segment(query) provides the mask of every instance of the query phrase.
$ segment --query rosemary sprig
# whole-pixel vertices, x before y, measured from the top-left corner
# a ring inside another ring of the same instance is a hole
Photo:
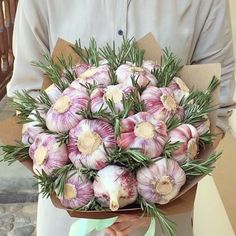
[[[54,169],[53,175],[57,177],[54,183],[54,187],[57,195],[59,196],[63,195],[64,191],[64,189],[65,181],[69,178],[75,174],[76,174],[76,171],[69,176],[68,177],[68,173],[72,170],[75,170],[75,168],[73,164],[69,164],[62,167],[55,170]]]
[[[90,65],[93,65],[97,67],[99,66],[99,58],[100,54],[98,49],[97,46],[96,42],[94,38],[91,38],[89,43],[89,47],[87,49],[86,47],[82,48],[81,43],[81,41],[79,40],[76,41],[75,46],[72,47],[74,50],[80,57],[84,62]]]
[[[151,73],[156,77],[157,81],[157,86],[160,87],[167,87],[168,85],[174,77],[182,67],[181,64],[181,60],[178,60],[176,57],[169,49],[165,48],[163,51],[163,55],[161,59],[161,64],[159,68],[155,68]]]
[[[42,196],[47,198],[53,193],[55,189],[54,182],[56,178],[55,176],[48,176],[42,169],[42,173],[39,172],[33,176],[37,179],[37,181],[36,185],[40,185],[40,190],[39,194],[42,194]]]
[[[133,106],[133,108],[135,112],[136,113],[145,111],[145,105],[143,101],[141,101],[140,96],[140,94],[137,89],[133,89],[130,94]]]
[[[130,149],[124,150],[120,148],[116,148],[115,150],[109,151],[108,151],[105,146],[104,149],[109,157],[108,163],[111,164],[115,164],[123,166],[127,168],[132,172],[136,171],[138,169],[143,166],[149,166],[152,162],[152,160],[148,157],[145,155],[141,153],[139,149]]]
[[[8,103],[9,105],[19,112],[18,118],[19,116],[20,121],[24,123],[24,120],[26,120],[31,112],[35,109],[37,108],[37,101],[31,96],[30,96],[26,90],[21,90],[23,91],[19,91],[15,92],[15,99],[13,100],[9,100]]]
[[[152,217],[153,217],[158,221],[163,232],[167,232],[170,236],[174,236],[176,231],[175,226],[177,225],[169,219],[168,219],[164,212],[159,209],[158,209],[156,205],[152,203],[148,203],[143,197],[139,196],[138,195],[138,200],[137,200],[140,205],[142,210],[144,211],[144,215],[146,214],[147,216]]]
[[[206,132],[199,137],[199,144],[201,148],[205,149],[205,146],[208,145],[212,144],[215,139],[217,135],[212,133],[209,131]]]
[[[86,175],[89,180],[93,181],[96,176],[97,176],[97,172],[99,171],[91,169],[90,169],[82,165],[83,167],[78,170],[83,174]]]
[[[130,50],[128,54],[128,56],[133,65],[138,66],[136,67],[140,67],[142,66],[145,50],[138,48],[137,43],[133,40],[131,45]]]
[[[25,160],[29,158],[29,145],[26,145],[21,142],[16,142],[16,144],[14,145],[4,145],[0,146],[0,147],[2,151],[2,157],[0,161],[8,162],[8,165],[10,165],[16,161],[20,161]]]
[[[186,162],[181,165],[181,168],[186,172],[184,173],[188,176],[192,176],[207,175],[211,174],[211,173],[215,167],[213,166],[212,166],[220,157],[222,153],[222,152],[218,153],[215,153],[211,154],[209,158],[206,160],[204,160],[198,159]]]
[[[93,210],[98,211],[102,211],[107,210],[103,208],[101,203],[94,197],[94,198],[89,201],[89,203],[88,203],[82,207],[76,209],[74,210],[81,211],[91,211]]]
[[[212,93],[216,88],[219,84],[219,80],[214,76],[210,84],[206,90],[205,91],[201,91],[195,90],[196,91],[191,91],[189,96],[182,99],[181,103],[180,105],[184,108],[185,112],[185,117],[183,121],[185,123],[194,124],[202,122],[206,119],[205,118],[209,112],[216,110],[217,106],[213,106],[211,105],[212,101],[211,99],[212,97]]]
[[[35,99],[38,105],[41,105],[47,108],[43,108],[43,110],[47,109],[45,110],[48,111],[52,105],[52,103],[48,95],[45,91],[40,91],[40,92],[36,99]],[[40,108],[41,107],[37,106],[38,107]]]
[[[65,78],[66,78],[70,85],[75,79],[75,77],[72,71],[72,56],[69,56],[67,60],[65,59],[63,55],[59,56],[61,57],[57,57],[58,60],[62,69],[63,74]]]
[[[150,82],[150,81],[144,86],[140,86],[138,83],[139,74],[138,76],[134,76],[136,75],[134,74],[130,76],[132,77],[131,78],[133,87],[135,87],[141,96],[141,94],[142,94],[144,90],[147,90],[145,89],[149,86]]]
[[[57,87],[60,91],[64,91],[69,85],[69,84],[66,80],[62,80],[61,77],[62,68],[57,64],[54,61],[49,54],[43,54],[43,60],[37,62],[33,61],[32,64],[33,66],[37,67],[42,70]]]
[[[165,158],[171,158],[172,152],[178,149],[179,147],[182,143],[180,141],[174,142],[176,143],[172,143],[169,141],[165,144],[162,156]]]
[[[166,124],[167,128],[168,133],[169,132],[175,128],[181,125],[182,123],[180,119],[175,117],[171,117],[171,118],[167,120]]]

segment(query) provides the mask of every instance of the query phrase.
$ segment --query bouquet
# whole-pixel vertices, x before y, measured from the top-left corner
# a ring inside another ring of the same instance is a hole
[[[214,118],[209,116],[217,107],[213,99],[214,92],[219,85],[219,81],[214,75],[211,81],[204,81],[209,84],[204,90],[200,90],[194,86],[193,82],[182,78],[181,74],[186,69],[169,49],[163,50],[160,61],[145,57],[145,52],[134,39],[124,39],[120,47],[108,44],[101,48],[97,47],[95,39],[91,40],[88,48],[83,48],[79,40],[59,56],[53,58],[45,54],[43,60],[32,64],[42,70],[51,82],[50,86],[40,92],[38,97],[34,98],[25,91],[16,92],[16,99],[11,103],[19,113],[18,120],[23,125],[22,132],[22,139],[15,144],[2,146],[3,154],[2,160],[12,163],[16,160],[30,160],[34,174],[38,181],[42,194],[46,197],[52,196],[54,202],[59,200],[62,207],[77,212],[95,212],[104,219],[104,212],[112,212],[116,215],[123,213],[121,209],[134,209],[141,208],[143,213],[158,220],[162,228],[170,234],[174,236],[174,225],[159,208],[179,197],[193,186],[203,176],[212,172],[214,164],[220,155],[214,152],[210,147],[215,137],[211,130],[214,126]],[[204,74],[204,67],[195,66],[195,70],[199,75]],[[71,51],[76,54],[80,62],[75,64]],[[158,51],[155,55],[158,59],[160,55]]]

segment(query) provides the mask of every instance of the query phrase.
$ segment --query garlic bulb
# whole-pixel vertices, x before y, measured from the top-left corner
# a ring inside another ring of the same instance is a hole
[[[49,98],[52,103],[55,103],[56,101],[62,93],[56,86],[57,85],[53,84],[51,85],[46,89],[45,90],[45,91]]]
[[[158,88],[153,86],[149,86],[143,93],[142,92],[141,99],[144,103],[146,108],[146,111],[153,115],[156,119],[166,121],[174,116],[180,119],[182,119],[184,115],[184,111],[183,111],[182,107],[180,107],[174,97],[173,93],[170,88]]]
[[[153,116],[146,112],[141,112],[122,120],[121,125],[121,134],[117,141],[118,146],[125,149],[132,148],[136,148],[141,149],[143,153],[151,158],[154,158],[160,155],[163,151],[164,146],[166,143],[168,138],[166,124],[162,121],[155,120]]]
[[[186,181],[186,176],[184,171],[180,167],[176,161],[169,159],[161,158],[163,159],[158,160],[148,167],[143,167],[137,171],[137,183],[138,193],[147,201],[153,203],[161,204],[165,204],[175,197],[176,197],[179,191]]]
[[[67,176],[64,187],[64,191],[62,195],[63,196],[58,196],[63,206],[74,209],[81,207],[82,207],[90,202],[94,196],[93,185],[86,177],[85,175],[80,174],[76,171],[70,171]]]
[[[200,136],[208,132],[209,130],[210,132],[210,121],[207,115],[205,116],[205,120],[202,122],[194,124],[194,126],[197,130],[199,135]]]
[[[77,114],[75,114],[83,108],[87,107],[89,102],[89,98],[88,94],[84,91],[79,91],[73,88],[69,87],[62,94],[53,105],[49,110],[46,115],[46,119],[45,119],[47,127],[50,131],[59,132],[65,132],[69,130],[78,124],[78,123],[82,118],[83,117]]]
[[[104,207],[109,207],[113,211],[117,211],[118,209],[135,202],[137,195],[137,183],[135,178],[126,168],[118,166],[113,165],[109,165],[101,170],[99,170],[93,184],[95,197],[101,202]]]
[[[82,64],[78,64],[72,67],[72,71],[76,74],[75,75],[77,78],[83,73],[91,67],[90,65],[84,63]]]
[[[169,132],[170,142],[173,143],[178,142],[178,141],[182,143],[177,150],[173,151],[171,154],[172,158],[176,160],[177,162],[182,163],[186,161],[195,159],[198,153],[198,149],[199,149],[198,145],[199,141],[199,136],[198,132],[196,128],[189,124],[183,124]]]
[[[176,99],[177,103],[179,103],[183,97],[185,97],[189,96],[189,93],[190,91],[186,84],[185,84],[183,80],[182,80],[178,77],[174,77],[170,83],[169,83],[168,87],[173,91],[175,99]]]
[[[109,69],[108,65],[102,65],[98,67],[91,67],[79,75],[76,80],[72,82],[70,86],[79,90],[84,89],[84,87],[80,85],[82,84],[83,85],[89,84],[93,84],[95,83],[98,87],[102,87],[106,86],[110,84]]]
[[[37,135],[43,132],[43,129],[39,126],[37,125],[41,124],[37,120],[35,116],[37,111],[33,110],[28,117],[28,119],[32,119],[34,121],[27,123],[23,124],[22,131],[22,142],[25,144],[32,144],[34,141]],[[44,117],[45,119],[45,114],[42,109],[38,111],[43,119]]]
[[[128,62],[127,63],[122,65],[118,67],[116,71],[117,79],[120,84],[124,84],[127,86],[133,86],[132,81],[132,76],[134,76],[134,79],[138,81],[139,86],[143,87],[150,83],[150,85],[156,85],[156,78],[151,73],[148,69],[146,69],[143,67],[138,67]]]
[[[29,155],[33,161],[33,169],[36,174],[37,172],[41,173],[43,169],[44,171],[47,175],[50,175],[54,169],[56,169],[62,167],[68,163],[69,159],[67,153],[67,149],[65,144],[61,144],[57,142],[56,138],[54,135],[44,134],[43,133],[37,135],[32,145],[30,146],[29,151]]]
[[[160,65],[159,65],[155,62],[151,60],[144,60],[142,66],[144,68],[150,72],[151,72],[155,69],[160,67]]]
[[[91,97],[91,110],[93,113],[99,111],[99,110],[102,106],[103,109],[107,108],[109,110],[107,105],[106,103],[106,99],[110,99],[114,101],[115,105],[115,107],[118,112],[123,110],[123,104],[122,102],[123,96],[126,97],[129,95],[133,88],[131,86],[127,87],[121,84],[117,84],[119,85],[111,85],[106,88],[98,88],[94,90],[91,94],[90,99]]]
[[[83,119],[77,126],[70,130],[68,147],[69,157],[71,161],[77,168],[81,167],[81,164],[88,168],[95,169],[101,169],[107,165],[108,157],[104,149],[104,145],[108,150],[116,147],[116,143],[113,128],[109,123],[99,120],[87,120]]]

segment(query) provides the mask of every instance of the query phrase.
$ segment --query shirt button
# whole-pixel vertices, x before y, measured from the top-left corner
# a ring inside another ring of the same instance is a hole
[[[123,30],[118,30],[118,35],[123,36],[124,32],[123,34]]]

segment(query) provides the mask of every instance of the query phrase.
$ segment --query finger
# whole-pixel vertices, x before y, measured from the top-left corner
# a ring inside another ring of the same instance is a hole
[[[105,229],[105,233],[109,235],[110,236],[116,236],[116,232],[110,227],[109,227]]]

